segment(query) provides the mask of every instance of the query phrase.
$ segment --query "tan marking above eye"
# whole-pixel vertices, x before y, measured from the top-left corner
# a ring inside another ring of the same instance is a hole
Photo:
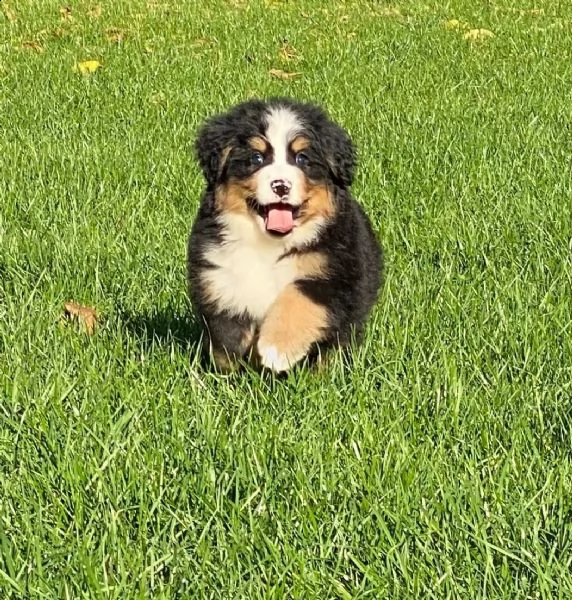
[[[264,138],[257,136],[249,138],[248,143],[251,148],[262,153],[266,152],[268,148],[268,143]]]
[[[290,146],[293,153],[296,154],[302,151],[307,149],[310,145],[309,139],[304,136],[298,136],[291,142]]]

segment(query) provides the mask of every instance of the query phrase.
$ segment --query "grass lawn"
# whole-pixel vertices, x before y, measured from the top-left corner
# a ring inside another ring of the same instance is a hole
[[[67,9],[49,0],[2,0],[0,7],[0,598],[116,598],[572,598],[572,2],[533,0],[406,0],[391,6],[376,1],[160,0],[70,1]],[[387,256],[387,282],[370,322],[365,344],[348,362],[336,355],[328,372],[297,371],[284,380],[250,372],[224,377],[200,368],[195,326],[185,294],[185,244],[203,184],[193,156],[194,132],[203,118],[249,96],[290,95],[319,102],[350,132],[361,154],[355,190],[380,234]],[[98,309],[99,324],[93,337],[64,317],[64,302],[71,300]],[[86,59],[103,65],[90,74],[73,70]],[[269,74],[271,68],[298,75],[286,78]]]

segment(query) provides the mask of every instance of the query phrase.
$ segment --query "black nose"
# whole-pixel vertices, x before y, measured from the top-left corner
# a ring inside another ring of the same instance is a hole
[[[291,187],[291,183],[286,180],[281,179],[279,180],[275,180],[271,182],[271,187],[273,192],[281,199],[287,197],[290,191]]]

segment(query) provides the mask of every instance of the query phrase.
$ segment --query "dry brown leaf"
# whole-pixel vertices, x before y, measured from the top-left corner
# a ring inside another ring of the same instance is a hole
[[[11,22],[15,22],[16,20],[16,16],[12,9],[11,9],[9,5],[4,2],[2,2],[0,6],[3,13],[7,19],[7,20]]]
[[[96,4],[87,11],[87,14],[92,18],[96,19],[102,16],[102,8],[101,4]]]
[[[292,46],[286,42],[284,42],[281,47],[279,51],[279,57],[286,61],[290,61],[295,60],[300,58],[298,51]]]
[[[59,8],[59,10],[62,22],[63,21],[73,21],[72,10],[70,6],[64,6]]]
[[[287,80],[295,78],[300,76],[303,74],[300,72],[286,72],[282,70],[278,69],[271,69],[269,72],[270,75],[278,79]]]
[[[105,32],[105,36],[108,42],[111,43],[119,44],[123,42],[125,38],[125,31],[119,28],[115,27],[110,27]]]
[[[99,317],[96,309],[78,304],[74,302],[67,302],[64,304],[65,314],[66,317],[76,319],[84,325],[85,330],[88,335],[93,335]]]
[[[44,53],[44,49],[38,42],[31,40],[22,43],[22,48],[34,51],[38,53]]]

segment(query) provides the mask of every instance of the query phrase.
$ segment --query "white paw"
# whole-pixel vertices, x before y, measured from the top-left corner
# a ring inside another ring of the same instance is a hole
[[[284,353],[279,353],[278,349],[274,346],[268,346],[262,343],[258,343],[258,351],[261,363],[263,366],[276,372],[281,372],[288,371],[293,365],[304,357],[306,353],[302,353],[298,356],[290,356]]]

